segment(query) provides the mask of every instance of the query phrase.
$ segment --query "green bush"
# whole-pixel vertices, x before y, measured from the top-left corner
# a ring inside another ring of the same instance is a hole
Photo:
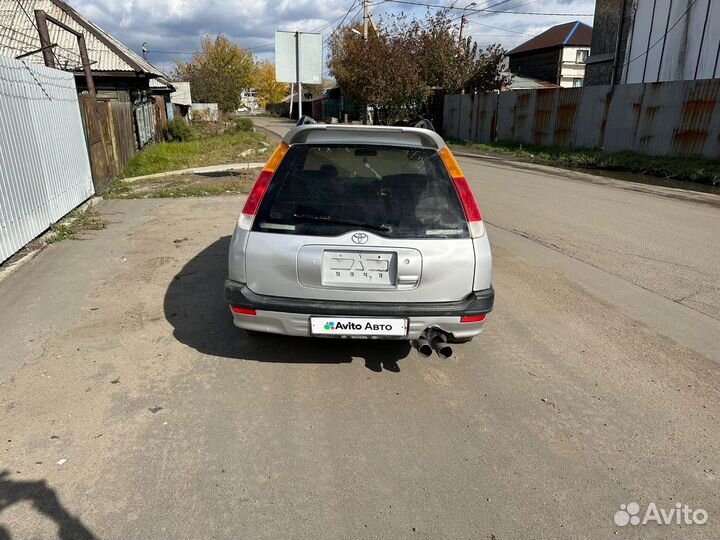
[[[190,125],[180,118],[174,118],[173,120],[169,121],[163,131],[165,139],[172,141],[180,141],[182,142],[192,140],[195,136],[195,131]]]
[[[233,124],[233,131],[241,131],[248,132],[253,130],[254,126],[252,119],[244,117],[237,117],[232,120]]]

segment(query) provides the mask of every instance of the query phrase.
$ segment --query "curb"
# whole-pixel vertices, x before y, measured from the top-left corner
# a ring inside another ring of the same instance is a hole
[[[453,150],[453,155],[460,157],[490,161],[528,171],[533,171],[562,176],[580,181],[604,185],[608,185],[619,188],[663,197],[672,198],[698,204],[703,204],[720,208],[720,195],[681,187],[672,187],[634,181],[630,179],[622,179],[602,174],[603,170],[580,170],[531,162],[504,156],[498,156]]]
[[[265,162],[247,162],[245,163],[238,163],[200,167],[161,172],[152,174],[121,179],[122,182],[129,183],[147,179],[159,178],[184,174],[196,174],[218,172],[241,170],[246,170],[265,167]]]

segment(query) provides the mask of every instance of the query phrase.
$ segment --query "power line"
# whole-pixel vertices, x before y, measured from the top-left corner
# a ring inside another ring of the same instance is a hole
[[[337,31],[343,24],[346,19],[355,6],[357,2],[357,0],[355,0],[342,18],[340,22],[330,34],[327,39],[326,41],[330,41],[329,40]],[[363,5],[359,5],[357,9],[359,10],[362,6]]]
[[[386,0],[394,3],[436,8],[443,9],[456,10],[480,13],[488,13],[509,14],[526,15],[549,16],[578,17],[591,17],[595,14],[571,13],[557,13],[537,12],[519,11],[497,10],[486,8],[478,8],[447,6],[437,4],[433,4],[412,0]]]
[[[171,51],[162,51],[148,50],[147,53],[150,54],[150,53],[157,54],[171,54],[190,55],[195,54],[195,52],[191,52]]]
[[[189,55],[194,55],[199,51],[180,51],[148,50],[147,53],[158,54],[166,54]],[[271,46],[274,45],[274,41],[272,42],[268,42],[258,45],[250,47],[242,47],[246,50],[253,50]]]
[[[347,17],[347,13],[353,9],[358,0],[353,0],[353,2],[347,12],[343,15],[316,28],[312,30],[309,31],[312,32],[317,32],[322,30],[328,27],[333,25],[336,22],[341,19],[344,20],[345,17]]]

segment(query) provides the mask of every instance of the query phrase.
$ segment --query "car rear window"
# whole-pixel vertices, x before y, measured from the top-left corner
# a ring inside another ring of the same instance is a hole
[[[468,236],[467,223],[454,187],[437,153],[433,150],[384,146],[338,145],[294,145],[289,150],[275,175],[261,204],[253,226],[253,230],[273,233],[318,236],[333,236],[359,229],[368,230],[385,237],[400,238],[463,238]]]

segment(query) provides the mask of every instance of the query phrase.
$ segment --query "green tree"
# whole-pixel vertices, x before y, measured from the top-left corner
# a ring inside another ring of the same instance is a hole
[[[219,108],[224,111],[236,110],[239,106],[241,90],[250,86],[254,67],[253,57],[249,52],[231,41],[223,35],[218,35],[214,38],[206,35],[201,38],[201,45],[199,50],[195,52],[189,63],[176,62],[176,77],[180,80],[189,81],[194,101],[218,103]]]

